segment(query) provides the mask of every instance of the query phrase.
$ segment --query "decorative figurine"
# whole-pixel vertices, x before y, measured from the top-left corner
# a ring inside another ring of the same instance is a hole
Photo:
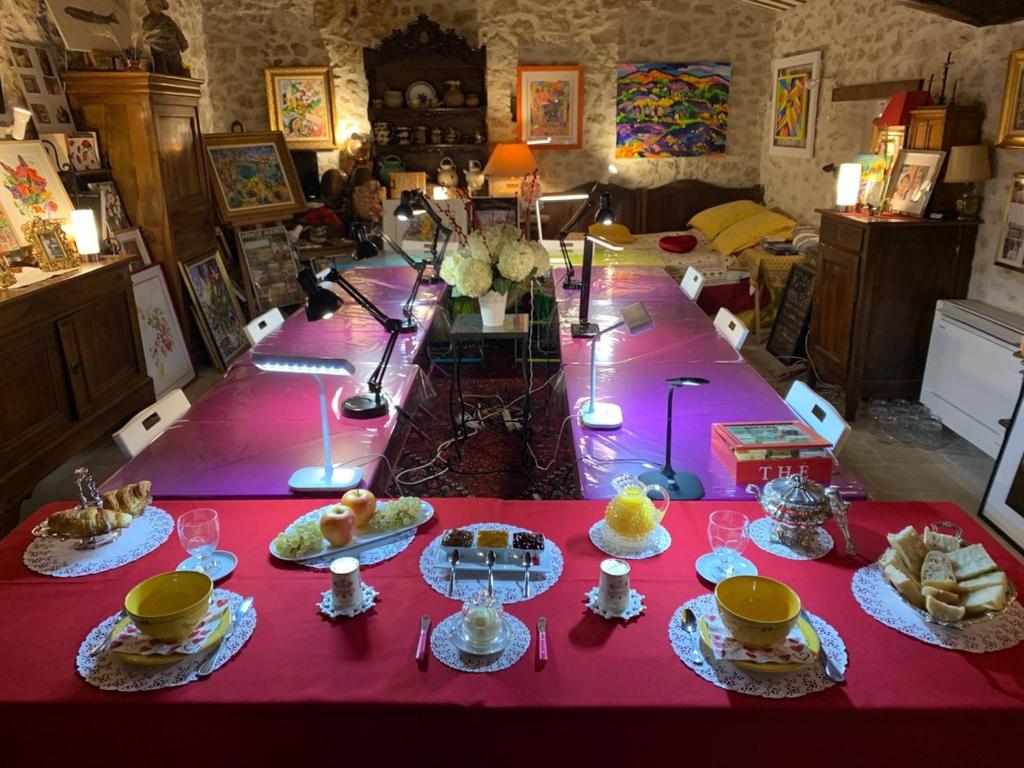
[[[153,64],[152,71],[155,73],[187,77],[189,74],[182,61],[181,53],[188,48],[188,42],[176,22],[163,12],[169,9],[169,0],[146,0],[146,6],[149,12],[143,17],[142,27],[145,38],[149,46]]]

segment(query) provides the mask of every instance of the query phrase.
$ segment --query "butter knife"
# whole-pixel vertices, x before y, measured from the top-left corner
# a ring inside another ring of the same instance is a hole
[[[537,624],[538,630],[538,657],[540,661],[548,661],[547,634],[547,619],[544,617],[540,617]]]
[[[420,661],[424,659],[426,650],[427,638],[427,633],[430,626],[431,620],[428,615],[422,615],[420,623],[420,628],[415,656],[415,661]]]
[[[827,678],[838,685],[844,685],[846,681],[845,677],[828,655],[823,645],[820,645],[818,654]],[[813,627],[810,616],[805,610],[801,609],[801,616],[805,621]]]

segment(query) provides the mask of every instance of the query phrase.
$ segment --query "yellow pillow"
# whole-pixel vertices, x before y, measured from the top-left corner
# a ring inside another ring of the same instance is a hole
[[[743,220],[768,210],[763,206],[750,200],[737,200],[703,210],[692,217],[688,226],[699,228],[709,240],[712,240],[729,227]]]
[[[634,238],[630,231],[625,225],[617,223],[609,224],[593,223],[588,230],[589,234],[602,238],[614,244],[628,244],[634,242]]]
[[[741,221],[726,229],[713,240],[712,247],[724,255],[729,255],[758,244],[762,237],[770,235],[792,237],[793,228],[796,223],[787,217],[769,210],[764,211]]]

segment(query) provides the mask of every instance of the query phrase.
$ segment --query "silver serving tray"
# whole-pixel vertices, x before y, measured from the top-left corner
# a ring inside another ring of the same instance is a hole
[[[115,541],[126,528],[119,528],[106,532],[83,537],[72,534],[60,533],[49,530],[47,519],[33,527],[31,532],[33,536],[60,541],[73,541],[73,548],[80,551],[85,551],[99,548]],[[147,500],[142,512],[135,516],[136,519],[144,514],[152,504],[151,495]]]

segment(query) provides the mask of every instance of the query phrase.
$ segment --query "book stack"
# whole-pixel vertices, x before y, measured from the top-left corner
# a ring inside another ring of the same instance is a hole
[[[825,484],[831,480],[833,462],[830,443],[798,420],[773,422],[750,422],[716,423],[712,425],[712,450],[717,459],[730,471],[737,483],[763,483],[779,478],[799,474]]]

